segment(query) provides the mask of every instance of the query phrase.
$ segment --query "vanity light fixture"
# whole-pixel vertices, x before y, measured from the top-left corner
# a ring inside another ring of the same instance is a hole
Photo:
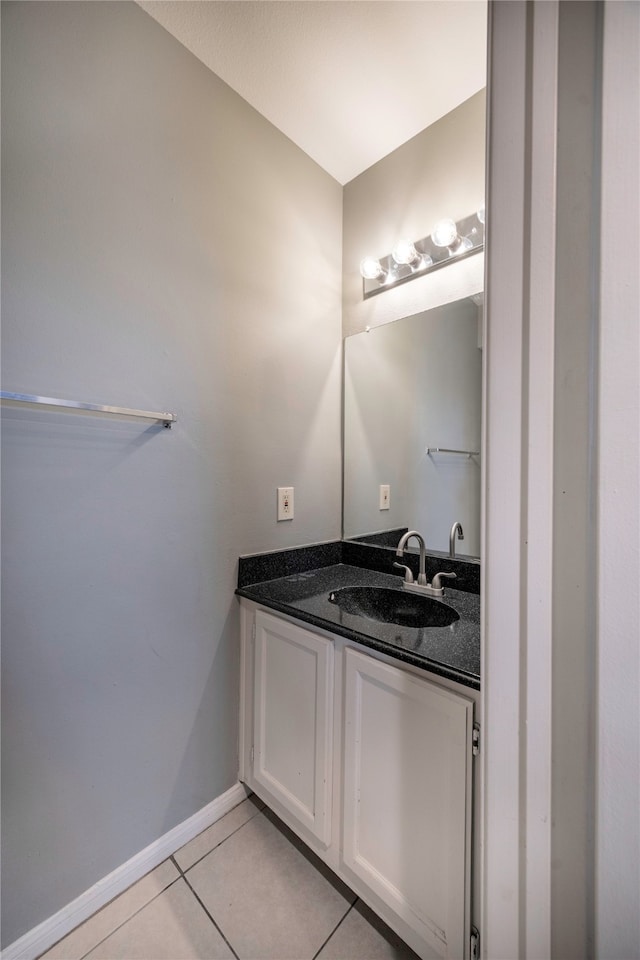
[[[404,239],[397,242],[392,251],[392,259],[399,265],[411,265],[415,263],[421,258],[412,241],[407,239]]]
[[[405,239],[398,241],[392,251],[392,258],[398,266],[409,266],[414,270],[423,269],[433,263],[432,259],[429,255],[418,252],[414,243],[411,240]]]
[[[444,247],[448,249],[451,256],[457,256],[462,253],[471,250],[473,246],[471,239],[467,237],[460,236],[456,223],[450,219],[444,219],[437,223],[431,235],[431,241],[438,247]]]
[[[385,272],[381,265],[380,261],[372,257],[364,257],[360,264],[360,272],[363,278],[369,280],[379,280]]]
[[[440,220],[434,227],[430,235],[415,241],[404,238],[398,241],[390,254],[379,259],[368,256],[360,262],[360,272],[363,278],[363,295],[365,299],[392,287],[443,266],[454,260],[458,260],[481,250],[484,246],[485,207],[481,206],[477,212],[457,222],[451,219]]]
[[[431,235],[431,238],[434,244],[439,247],[450,247],[459,239],[456,224],[452,219],[443,219],[437,223]]]

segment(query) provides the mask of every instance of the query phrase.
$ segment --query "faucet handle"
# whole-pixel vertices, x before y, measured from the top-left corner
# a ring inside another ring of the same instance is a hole
[[[457,578],[457,574],[454,572],[440,572],[433,576],[431,585],[434,590],[445,590],[441,582],[441,578]]]
[[[411,570],[408,566],[401,564],[397,562],[393,562],[393,567],[405,570],[404,583],[413,583],[414,579],[413,574]]]

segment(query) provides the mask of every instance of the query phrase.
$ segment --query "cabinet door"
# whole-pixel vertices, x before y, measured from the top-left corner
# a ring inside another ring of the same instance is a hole
[[[401,917],[438,956],[467,958],[470,931],[471,749],[474,702],[402,670],[347,648],[345,655],[345,716],[343,865],[355,877],[355,887],[364,885]]]
[[[333,647],[331,641],[259,610],[256,615],[254,746],[253,780],[264,789],[258,791],[274,801],[274,809],[279,812],[278,803],[313,837],[325,847],[329,845],[331,830],[330,804],[332,781],[333,667]]]

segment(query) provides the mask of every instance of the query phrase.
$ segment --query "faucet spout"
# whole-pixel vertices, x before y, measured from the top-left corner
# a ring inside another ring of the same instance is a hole
[[[456,521],[452,526],[449,539],[449,552],[450,558],[455,558],[455,550],[456,532],[459,540],[464,540],[464,535],[462,526],[460,522]]]
[[[404,552],[408,542],[412,537],[418,540],[420,552],[419,563],[419,572],[417,584],[421,586],[426,586],[427,582],[426,575],[426,547],[424,539],[418,531],[413,530],[406,533],[400,539],[396,552],[396,556],[400,558],[404,557]]]

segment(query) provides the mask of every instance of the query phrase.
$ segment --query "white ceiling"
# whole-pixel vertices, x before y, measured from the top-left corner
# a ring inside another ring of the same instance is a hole
[[[484,87],[486,72],[486,0],[195,0],[138,0],[138,4],[221,78],[343,185]]]

